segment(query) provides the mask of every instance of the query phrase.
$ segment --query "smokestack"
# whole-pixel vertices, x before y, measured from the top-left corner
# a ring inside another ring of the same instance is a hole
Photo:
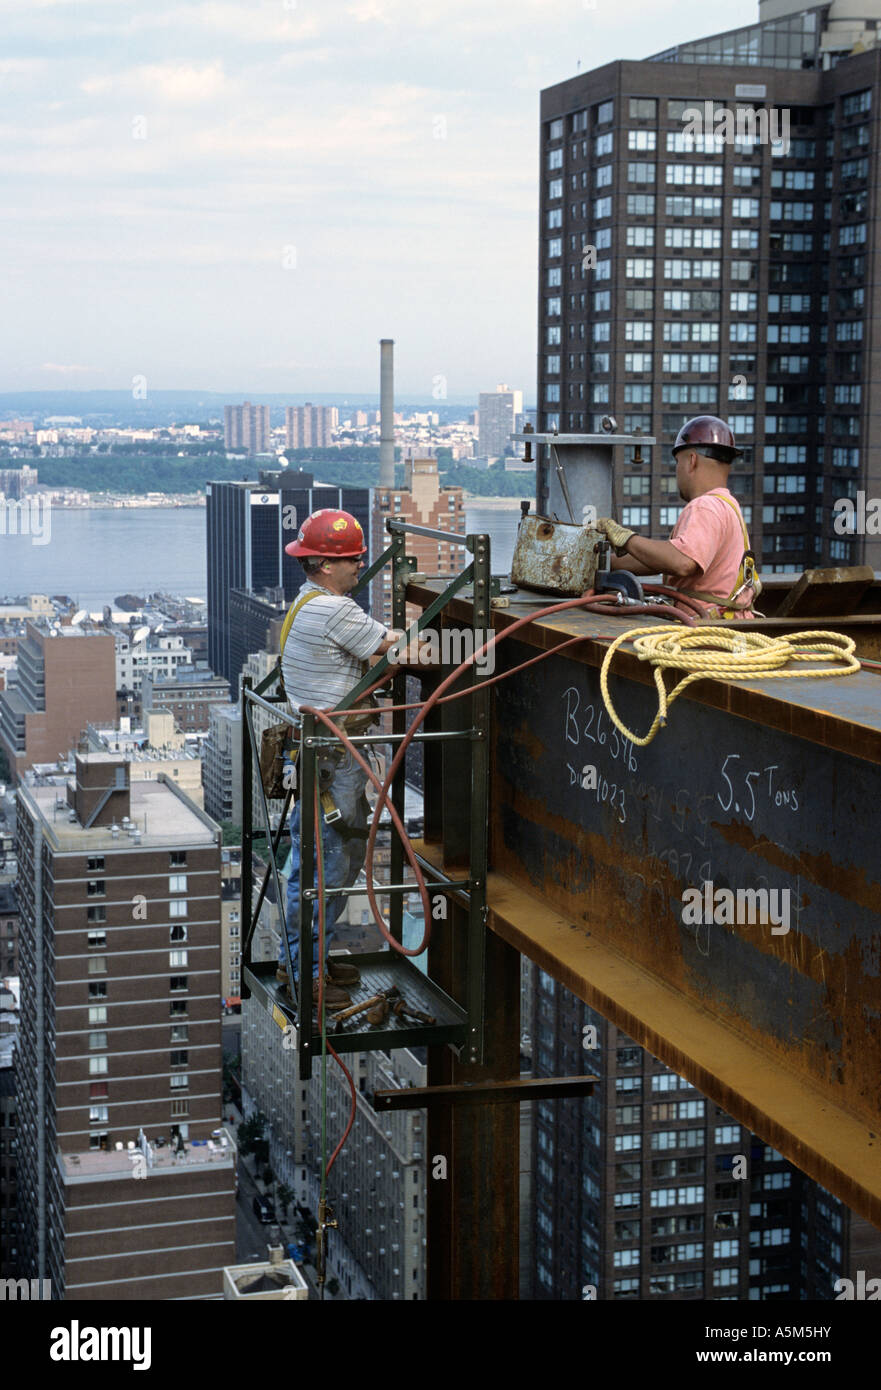
[[[395,485],[394,466],[394,339],[384,339],[380,341],[381,355],[381,380],[380,465],[379,486],[391,489]]]

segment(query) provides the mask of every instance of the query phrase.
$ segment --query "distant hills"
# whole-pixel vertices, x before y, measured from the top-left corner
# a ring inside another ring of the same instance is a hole
[[[269,405],[272,425],[284,423],[284,407],[311,404],[339,407],[341,411],[379,409],[379,395],[343,393],[288,393],[149,390],[145,399],[134,399],[131,391],[73,390],[56,390],[0,393],[0,418],[34,418],[38,420],[53,415],[82,417],[84,424],[152,427],[178,423],[206,423],[211,419],[223,420],[223,406],[249,400],[253,403]],[[476,399],[444,401],[401,395],[395,399],[395,410],[435,411],[443,423],[462,418],[464,412],[476,409]]]

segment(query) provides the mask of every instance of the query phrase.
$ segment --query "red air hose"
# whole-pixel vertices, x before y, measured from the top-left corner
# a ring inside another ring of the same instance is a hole
[[[406,956],[420,956],[430,943],[431,913],[424,877],[415,857],[404,827],[390,799],[391,786],[408,748],[430,710],[445,699],[459,698],[473,693],[473,687],[445,698],[444,694],[463,672],[490,649],[536,620],[578,608],[588,611],[617,617],[643,614],[667,617],[690,626],[695,621],[690,614],[671,606],[610,603],[591,592],[582,597],[546,606],[519,619],[491,638],[447,676],[422,705],[419,713],[404,736],[388,767],[383,784],[345,733],[331,718],[360,710],[334,710],[329,713],[304,705],[300,711],[312,714],[329,729],[355,759],[379,792],[367,842],[365,862],[367,896],[377,927],[391,948]],[[422,940],[416,948],[407,948],[392,936],[378,903],[373,883],[373,866],[376,840],[382,811],[386,806],[416,879],[414,889],[419,891],[424,913],[424,932]],[[489,685],[513,675],[540,660],[588,638],[587,633],[558,645],[482,684]],[[383,707],[387,710],[415,707],[411,706]],[[382,678],[371,690],[384,683]]]
[[[421,711],[407,732],[390,764],[383,785],[346,733],[331,719],[352,711],[334,711],[327,713],[304,705],[303,710],[312,714],[333,733],[364,770],[379,792],[367,845],[365,867],[368,899],[378,928],[391,947],[406,956],[418,956],[427,948],[430,937],[431,912],[424,878],[403,825],[389,797],[394,776],[416,732],[433,706],[474,694],[473,687],[447,695],[442,694],[471,664],[502,640],[536,619],[578,607],[594,612],[622,616],[622,605],[605,603],[590,592],[581,598],[549,606],[520,619],[493,637],[452,672],[422,705]],[[376,836],[384,805],[388,808],[393,823],[414,873],[424,912],[424,938],[417,948],[406,948],[391,935],[378,903],[373,885],[373,864]],[[318,1009],[323,1031],[325,927],[324,855],[317,856],[318,868],[319,938],[319,992]],[[324,1174],[326,1180],[352,1129],[356,1114],[356,1091],[352,1074],[324,1035],[324,1044],[343,1072],[349,1085],[351,1104],[349,1117],[345,1130],[327,1163]],[[484,689],[584,640],[613,640],[608,635],[585,635],[570,638],[507,671],[480,683]],[[628,615],[641,613],[668,616],[659,605],[625,605]],[[316,787],[314,806],[314,831],[317,846],[321,835],[320,809]],[[669,613],[670,618],[693,626],[692,617],[680,609]],[[420,708],[417,703],[398,706],[383,706],[383,712]],[[383,676],[364,696],[385,682]]]

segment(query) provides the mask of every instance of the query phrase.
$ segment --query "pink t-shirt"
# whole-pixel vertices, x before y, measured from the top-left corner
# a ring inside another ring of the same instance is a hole
[[[698,589],[719,595],[720,602],[724,602],[737,586],[737,579],[745,547],[739,504],[727,488],[717,488],[690,501],[684,508],[669,538],[671,543],[699,566],[699,571],[686,577],[664,576],[664,583],[683,590]],[[756,595],[750,586],[735,600],[738,606],[751,603]],[[696,599],[707,613],[711,613],[713,604]],[[748,612],[738,612],[737,617],[753,616]]]

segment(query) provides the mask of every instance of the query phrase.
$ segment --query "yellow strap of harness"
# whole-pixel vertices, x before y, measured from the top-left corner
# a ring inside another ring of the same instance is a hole
[[[320,596],[320,592],[313,589],[293,602],[285,618],[280,638],[280,655],[283,654],[286,641],[296,616],[304,605],[314,598]]]

